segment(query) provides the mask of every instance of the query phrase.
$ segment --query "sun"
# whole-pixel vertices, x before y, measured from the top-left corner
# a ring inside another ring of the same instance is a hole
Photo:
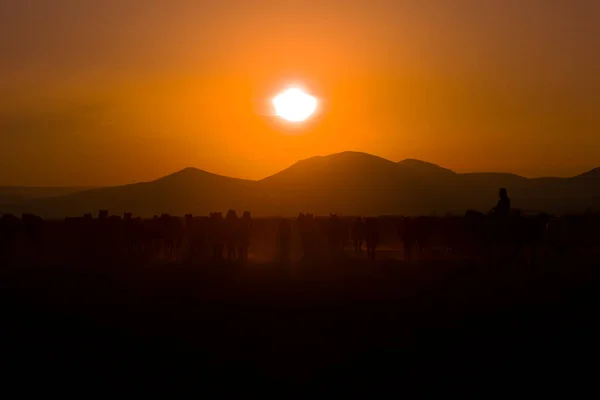
[[[304,121],[314,113],[317,107],[317,99],[298,88],[289,88],[275,97],[272,101],[275,109],[276,115],[290,122],[300,122]]]

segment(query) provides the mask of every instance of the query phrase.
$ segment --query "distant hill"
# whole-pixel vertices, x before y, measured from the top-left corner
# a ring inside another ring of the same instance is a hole
[[[358,214],[389,213],[397,209],[400,199],[405,205],[410,203],[411,194],[401,189],[411,184],[412,175],[406,173],[394,162],[364,153],[352,152],[346,152],[322,157],[314,157],[301,161],[282,171],[258,182],[260,188],[269,195],[278,212],[285,215],[296,215],[302,210],[319,214],[334,212],[342,214]]]
[[[35,199],[65,196],[82,191],[93,189],[90,187],[38,187],[16,186],[0,186],[0,206],[8,204],[20,204]],[[0,208],[0,212],[2,212],[2,208]]]
[[[164,213],[182,216],[186,213],[207,214],[208,210],[218,210],[231,207],[241,209],[246,205],[255,204],[254,197],[259,192],[254,189],[257,182],[221,176],[193,168],[188,168],[153,181],[84,191],[59,197],[36,199],[12,206],[8,209],[18,209],[52,218],[61,218],[68,215],[80,215],[89,212],[95,215],[99,209],[107,209],[113,214],[121,215],[125,212],[132,212],[137,215],[148,216]]]
[[[194,168],[188,168],[153,181],[121,186],[59,193],[55,196],[28,197],[10,201],[0,201],[0,211],[17,213],[30,212],[47,217],[62,218],[68,215],[80,215],[86,212],[96,214],[98,209],[107,209],[113,214],[132,212],[137,215],[150,216],[164,212],[176,215],[192,214],[205,215],[212,211],[226,211],[229,207],[239,211],[250,210],[256,216],[286,215],[295,216],[301,211],[319,214],[337,213],[347,215],[432,214],[443,215],[447,213],[462,214],[469,208],[486,211],[496,204],[498,188],[507,187],[514,207],[530,212],[546,211],[554,213],[581,212],[591,209],[600,210],[600,167],[572,178],[544,178],[528,179],[517,175],[504,173],[475,173],[459,174],[431,163],[411,159],[395,162],[361,152],[345,152],[326,156],[314,157],[300,161],[278,173],[258,181],[239,179],[217,175]]]
[[[419,160],[413,159],[406,159],[397,163],[397,164],[405,168],[410,170],[412,173],[422,175],[429,175],[436,174],[439,176],[444,176],[457,175],[454,171],[439,166],[435,164]]]

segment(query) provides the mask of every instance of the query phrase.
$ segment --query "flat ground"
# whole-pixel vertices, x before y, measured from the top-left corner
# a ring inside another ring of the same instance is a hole
[[[231,264],[198,266],[179,264],[136,267],[115,265],[102,267],[48,266],[7,269],[0,272],[2,311],[2,344],[3,382],[16,385],[22,393],[29,390],[75,389],[86,396],[104,389],[116,393],[126,388],[184,393],[215,390],[222,394],[285,389],[298,396],[313,390],[368,395],[385,394],[428,394],[434,391],[468,393],[486,397],[497,392],[541,394],[562,388],[571,393],[593,387],[598,355],[598,314],[600,275],[594,262],[559,262],[543,265],[485,265],[460,261],[417,262],[349,260],[325,265]]]

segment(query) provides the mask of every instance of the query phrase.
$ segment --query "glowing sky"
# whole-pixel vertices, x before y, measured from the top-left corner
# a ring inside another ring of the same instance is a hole
[[[581,0],[479,0],[301,1],[25,0],[0,0],[0,185],[110,185],[153,179],[189,166],[236,177],[261,178],[286,167],[299,159],[347,150],[364,151],[394,160],[418,158],[460,171],[508,171],[530,176],[579,174],[600,164],[600,2]],[[285,85],[299,83],[320,99],[318,113],[300,126],[288,127],[273,117],[269,102]]]

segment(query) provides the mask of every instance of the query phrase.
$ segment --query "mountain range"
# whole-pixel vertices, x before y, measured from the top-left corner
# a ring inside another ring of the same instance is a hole
[[[396,215],[463,214],[467,208],[486,211],[495,205],[499,187],[507,188],[513,207],[532,213],[543,211],[558,214],[600,210],[600,167],[571,178],[528,178],[506,173],[459,173],[427,162],[411,159],[395,162],[369,154],[357,152],[344,152],[325,156],[318,156],[303,160],[278,173],[258,181],[225,177],[194,168],[187,168],[153,181],[103,188],[0,188],[0,212],[17,214],[32,213],[48,218],[62,218],[66,216],[77,216],[89,212],[96,214],[99,209],[108,209],[111,214],[122,215],[125,211],[146,217],[161,213],[205,215],[213,211],[226,211],[230,208],[240,211],[249,210],[255,216],[296,216],[300,211],[324,215],[333,212],[343,215]]]

